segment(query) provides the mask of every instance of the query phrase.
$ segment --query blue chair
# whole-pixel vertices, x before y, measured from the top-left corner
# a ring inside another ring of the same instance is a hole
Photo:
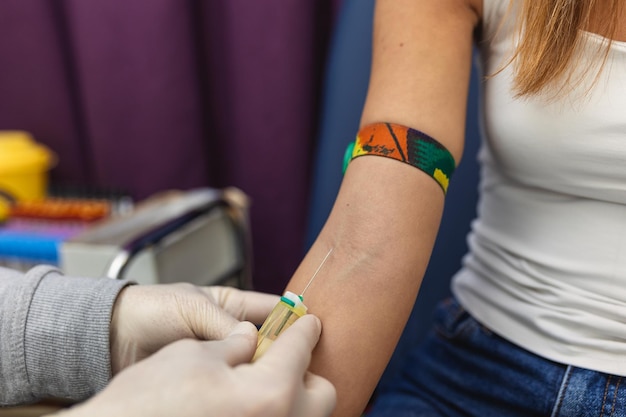
[[[361,110],[365,99],[369,75],[374,0],[344,0],[333,35],[325,74],[320,124],[314,159],[312,191],[309,209],[306,242],[308,249],[317,236],[330,212],[341,182],[343,157],[346,146],[353,140],[358,129]],[[420,342],[429,328],[433,310],[438,301],[449,295],[450,278],[459,269],[461,260],[467,249],[466,238],[472,220],[476,213],[478,174],[476,158],[480,141],[478,125],[478,92],[479,78],[474,70],[470,87],[466,132],[466,146],[463,160],[452,178],[446,201],[441,228],[434,249],[420,292],[407,325],[394,354],[379,384],[379,391],[385,390],[385,385],[402,366],[403,355],[412,344]]]

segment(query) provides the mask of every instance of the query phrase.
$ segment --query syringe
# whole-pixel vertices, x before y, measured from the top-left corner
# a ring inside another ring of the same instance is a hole
[[[307,313],[307,307],[303,304],[304,294],[311,284],[334,249],[332,247],[322,261],[300,295],[298,295],[290,291],[286,291],[269,315],[258,332],[258,339],[256,352],[252,360],[252,362],[264,354],[278,336],[298,319]]]

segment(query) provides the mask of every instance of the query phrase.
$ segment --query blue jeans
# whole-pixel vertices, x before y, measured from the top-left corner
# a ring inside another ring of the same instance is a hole
[[[524,350],[498,336],[472,318],[453,298],[439,304],[436,313],[434,329],[423,344],[414,348],[408,355],[403,371],[391,385],[380,394],[367,417],[457,417],[464,416],[487,417],[527,417],[532,416],[561,417],[626,417],[626,380],[622,377],[574,367],[549,361]]]

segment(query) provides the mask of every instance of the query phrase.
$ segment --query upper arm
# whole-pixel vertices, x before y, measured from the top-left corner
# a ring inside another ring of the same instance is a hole
[[[463,147],[465,111],[471,64],[473,33],[479,21],[482,0],[377,0],[374,27],[372,71],[368,93],[361,121],[362,125],[377,122],[395,122],[423,131],[436,139],[447,147],[459,162]]]

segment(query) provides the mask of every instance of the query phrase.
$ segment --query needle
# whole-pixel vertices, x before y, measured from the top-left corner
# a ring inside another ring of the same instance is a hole
[[[322,261],[304,289],[300,295],[300,298],[303,299],[303,296],[306,291],[309,287],[318,273],[321,269],[332,252],[334,248],[331,248]]]

